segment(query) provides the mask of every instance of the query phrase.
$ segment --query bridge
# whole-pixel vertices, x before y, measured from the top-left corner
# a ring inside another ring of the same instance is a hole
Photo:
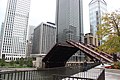
[[[77,79],[84,80],[82,79],[87,80],[105,80],[105,70],[103,69],[93,69],[93,68],[101,63],[97,62],[93,63],[88,63],[88,65],[86,66],[82,63],[80,63],[80,65],[74,65],[69,67],[64,67],[66,64],[69,58],[75,53],[79,50],[83,51],[84,53],[92,59],[99,60],[102,58],[105,62],[113,62],[113,57],[110,55],[104,52],[99,52],[96,48],[96,46],[90,44],[86,44],[72,41],[67,41],[68,44],[66,45],[56,44],[42,60],[45,65],[45,68],[36,69],[30,70],[18,70],[4,71],[0,71],[0,80],[56,80],[61,79],[66,80],[70,79],[79,80]],[[120,59],[116,59],[119,61],[120,61]],[[76,76],[71,76],[75,74]],[[79,64],[79,63],[76,62],[76,64]],[[90,75],[94,73],[94,75]],[[89,72],[93,71],[92,72],[92,73]],[[92,77],[95,76],[97,77]],[[88,70],[90,71],[87,71]]]
[[[101,78],[101,75],[104,74],[103,69],[101,70],[98,69],[94,70],[98,72],[97,73],[93,75],[93,76],[97,76],[99,77],[95,77],[96,78],[94,79],[95,78],[94,77],[92,78],[91,79],[92,75],[90,76],[88,75],[92,74],[88,71],[87,75],[86,75],[87,77],[84,76],[84,69],[90,70],[90,69],[95,67],[95,66],[99,64],[100,63],[92,63],[94,64],[89,64],[89,66],[87,67],[81,66],[83,65],[79,66],[66,67],[52,68],[43,68],[39,69],[39,70],[35,68],[33,69],[34,68],[29,69],[23,68],[25,69],[12,69],[8,70],[10,69],[3,71],[5,70],[1,70],[0,73],[0,80],[76,80],[81,79],[79,80],[83,79],[82,80],[84,79],[85,80],[100,80]],[[78,77],[72,77],[72,75],[78,74],[76,73],[80,73],[83,75],[79,75]],[[104,80],[106,79],[101,79],[103,80]],[[70,79],[65,79],[68,78]],[[103,76],[104,78],[104,75]]]
[[[73,46],[68,44],[69,45],[66,45],[56,44],[49,52],[43,59],[44,60],[42,60],[45,65],[45,68],[61,67],[65,66],[66,63],[71,56],[79,50],[79,49]]]
[[[43,59],[42,61],[45,65],[45,68],[49,68],[60,67],[64,67],[69,58],[79,50],[81,50],[83,52],[89,57],[93,60],[98,61],[102,60],[102,61],[106,62],[110,62],[110,63],[114,61],[113,58],[114,57],[109,54],[102,51],[98,51],[96,48],[96,46],[88,44],[80,43],[81,42],[76,42],[69,40],[70,41],[65,41],[69,44],[67,45],[56,44],[48,53]],[[120,61],[120,59],[116,59],[119,61]]]

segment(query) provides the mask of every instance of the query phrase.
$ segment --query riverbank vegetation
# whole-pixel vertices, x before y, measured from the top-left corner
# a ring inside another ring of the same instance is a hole
[[[120,62],[114,62],[112,66],[112,69],[120,69]]]
[[[22,58],[20,59],[19,59],[15,61],[5,61],[4,59],[0,59],[0,67],[3,67],[6,68],[4,67],[9,68],[29,68],[33,67],[32,60],[32,58]]]

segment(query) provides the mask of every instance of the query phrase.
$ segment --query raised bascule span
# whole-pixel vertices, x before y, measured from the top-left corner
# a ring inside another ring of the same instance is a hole
[[[106,62],[113,62],[113,56],[109,54],[102,51],[98,51],[96,47],[96,46],[88,44],[86,44],[78,42],[71,41],[67,41],[67,43],[74,46],[78,48],[85,53],[85,54],[89,56],[90,55],[92,57],[98,60],[102,60]],[[119,57],[117,60],[120,61]],[[97,58],[95,58],[95,57],[96,57]]]
[[[98,51],[97,46],[91,44],[87,44],[87,46],[96,51],[100,54],[112,60],[113,60],[113,56],[108,53],[102,51]],[[120,61],[120,58],[118,57],[117,56],[117,61]]]
[[[66,63],[71,56],[79,50],[79,49],[75,47],[68,44],[69,45],[66,45],[56,44],[48,53],[42,60],[42,62],[46,65],[43,67],[48,68],[60,67],[64,67],[66,64]]]
[[[45,68],[61,67],[64,67],[66,63],[72,55],[73,55],[79,50],[83,52],[84,53],[93,60],[95,61],[110,62],[110,63],[115,61],[113,61],[113,56],[112,56],[109,54],[102,51],[98,51],[96,46],[90,44],[86,44],[78,42],[75,42],[70,40],[65,42],[69,43],[67,44],[69,45],[56,44],[48,53],[42,60],[43,64],[44,62]],[[119,57],[117,60],[120,61]]]

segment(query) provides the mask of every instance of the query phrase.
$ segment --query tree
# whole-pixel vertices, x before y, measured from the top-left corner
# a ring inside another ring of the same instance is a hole
[[[0,62],[0,66],[3,66],[1,67],[5,66],[5,62],[6,63],[4,59],[1,59]]]
[[[18,59],[14,62],[17,64],[21,63],[20,62],[20,60]]]
[[[10,66],[14,66],[15,62],[16,61],[11,60],[13,61],[10,61]]]
[[[19,65],[22,66],[24,65],[24,58],[22,56],[20,59]]]
[[[120,12],[118,11],[117,11],[110,13],[106,13],[102,18],[102,24],[99,24],[98,26],[98,30],[96,34],[98,35],[99,40],[103,41],[102,42],[102,45],[101,45],[98,47],[99,49],[109,53],[115,53],[120,52]]]
[[[27,62],[27,66],[30,67],[34,66],[33,65],[32,60],[32,58],[28,58],[26,62]]]

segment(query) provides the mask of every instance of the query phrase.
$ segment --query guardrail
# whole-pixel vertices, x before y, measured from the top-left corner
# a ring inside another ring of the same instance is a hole
[[[72,67],[73,66],[68,67],[64,67],[54,68],[49,68],[37,70],[19,70],[5,71],[0,71],[0,80],[53,80],[54,76],[52,76],[53,74],[62,75],[66,75],[70,76],[77,73],[82,72],[86,70],[90,69],[96,66],[97,64],[98,66],[98,63],[94,63],[92,64],[88,64],[88,66],[86,67],[84,67],[84,64],[82,64],[78,66],[77,65]]]
[[[73,77],[62,75],[57,76],[59,75],[53,75],[53,80],[96,80],[94,79],[87,78],[77,77]]]
[[[39,80],[34,78],[39,74],[37,72],[39,71],[33,70],[26,70],[28,71],[25,70],[23,71],[10,71],[0,72],[0,80]]]
[[[96,73],[94,74],[91,72],[81,72],[77,74],[72,76],[62,75],[58,75],[54,74],[53,76],[53,80],[105,80],[105,69],[101,69],[103,70],[98,70],[97,75]]]

